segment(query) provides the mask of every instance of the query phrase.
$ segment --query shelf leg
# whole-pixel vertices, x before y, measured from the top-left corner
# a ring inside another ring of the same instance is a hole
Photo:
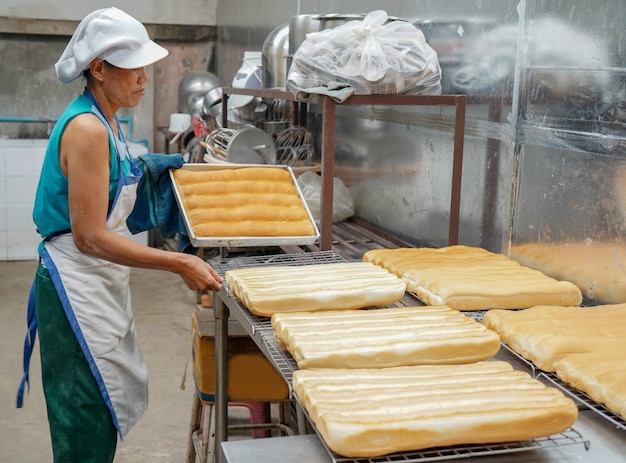
[[[322,182],[321,207],[320,215],[321,219],[321,250],[332,250],[332,231],[333,197],[334,163],[335,125],[336,113],[335,102],[329,97],[325,97],[323,101],[322,135],[321,178]]]
[[[215,426],[215,447],[216,463],[222,463],[223,459],[221,446],[221,442],[228,440],[228,394],[227,390],[228,378],[227,374],[228,358],[228,326],[229,310],[220,296],[224,291],[223,288],[220,292],[214,292],[213,304],[214,306],[215,330],[215,338],[216,382],[215,417],[216,415]]]

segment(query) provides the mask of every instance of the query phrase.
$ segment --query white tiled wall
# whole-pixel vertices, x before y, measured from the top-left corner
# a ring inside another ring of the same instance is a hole
[[[29,260],[37,258],[37,249],[40,239],[32,219],[32,211],[36,189],[47,143],[46,139],[26,140],[16,140],[0,139],[0,260]],[[131,151],[136,155],[146,153],[144,145],[131,146]],[[147,232],[134,236],[137,241],[147,244]]]
[[[0,260],[27,260],[36,258],[39,238],[32,220],[32,210],[35,193],[47,140],[0,140]]]

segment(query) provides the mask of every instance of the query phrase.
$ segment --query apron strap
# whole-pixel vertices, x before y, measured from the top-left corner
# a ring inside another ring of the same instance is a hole
[[[30,362],[36,339],[37,329],[37,325],[35,305],[35,281],[33,281],[30,292],[28,301],[27,320],[27,325],[28,329],[25,338],[24,344],[23,365],[24,373],[18,389],[17,400],[17,408],[21,408],[23,404],[23,397],[26,386],[30,392],[29,373]]]

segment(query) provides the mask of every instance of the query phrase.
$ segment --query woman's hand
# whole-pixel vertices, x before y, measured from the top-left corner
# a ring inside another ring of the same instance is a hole
[[[179,254],[182,261],[182,265],[178,273],[190,290],[209,290],[218,291],[222,288],[223,281],[219,274],[206,262],[202,259],[194,255],[188,254]]]

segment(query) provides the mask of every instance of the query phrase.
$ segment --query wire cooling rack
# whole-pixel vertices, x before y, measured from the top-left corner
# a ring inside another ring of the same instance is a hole
[[[372,458],[349,458],[338,455],[328,448],[308,414],[296,396],[292,393],[329,455],[333,463],[420,463],[451,460],[481,456],[488,456],[569,445],[582,444],[588,450],[590,443],[576,430],[571,428],[559,434],[527,441],[490,444],[481,444],[461,445],[398,453]],[[293,357],[280,346],[274,334],[270,318],[256,316],[244,307],[225,285],[227,295],[234,302],[228,306],[237,310],[237,319],[247,325],[247,330],[254,334],[253,338],[285,380],[291,389],[293,372],[299,368]],[[320,251],[291,254],[280,254],[264,256],[243,256],[230,259],[218,257],[209,261],[213,268],[222,275],[228,270],[261,266],[282,265],[309,265],[325,263],[339,263],[347,261],[333,251]],[[484,311],[465,314],[481,322]]]

